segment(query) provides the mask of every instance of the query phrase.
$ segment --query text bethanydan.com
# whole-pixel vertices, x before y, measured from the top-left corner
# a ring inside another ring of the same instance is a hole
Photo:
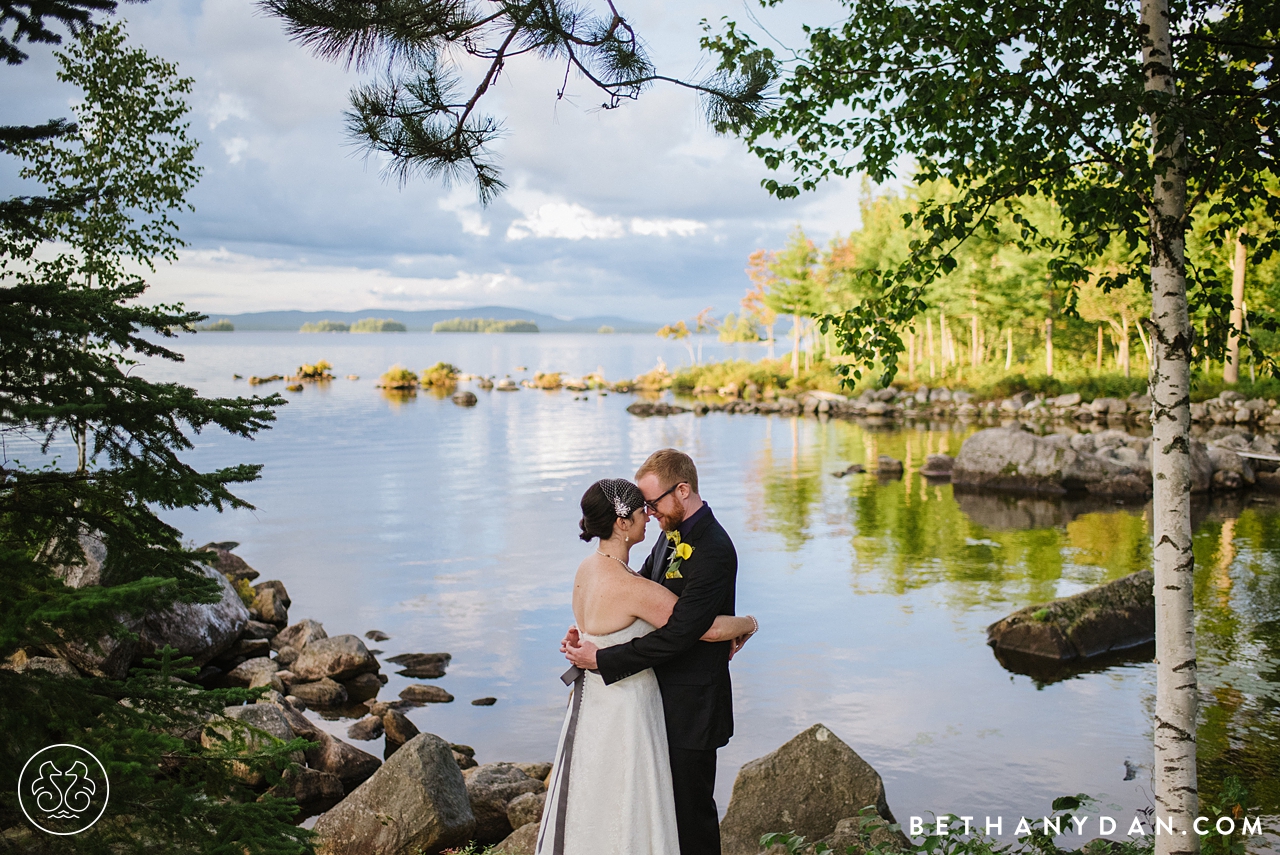
[[[949,815],[926,821],[925,817],[909,816],[908,834],[913,837],[932,835],[969,835],[980,831],[988,835],[1003,835],[1005,825],[1005,816],[984,817],[981,824],[976,823],[974,816]],[[1116,818],[1109,816],[1040,817],[1037,821],[1020,816],[1012,832],[1019,836],[1033,834],[1033,823],[1038,823],[1040,831],[1057,836],[1065,833],[1109,835],[1115,834],[1120,826]],[[1216,818],[1197,817],[1192,824],[1192,830],[1201,835],[1217,834],[1230,835],[1238,831],[1247,837],[1262,835],[1261,819],[1256,817],[1244,817],[1238,820],[1230,815]],[[1185,835],[1188,830],[1175,827],[1174,818],[1155,818],[1153,826],[1135,815],[1125,833],[1130,836],[1155,835]],[[1064,828],[1063,819],[1069,819]]]

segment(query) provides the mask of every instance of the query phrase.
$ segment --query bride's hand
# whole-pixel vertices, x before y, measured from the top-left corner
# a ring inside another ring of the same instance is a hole
[[[561,654],[567,654],[569,646],[577,647],[580,643],[580,633],[577,625],[570,625],[560,647]]]

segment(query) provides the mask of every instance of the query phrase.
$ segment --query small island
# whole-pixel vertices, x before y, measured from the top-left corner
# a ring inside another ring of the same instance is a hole
[[[363,318],[350,325],[350,332],[355,333],[407,332],[406,324],[391,319]]]
[[[234,324],[228,319],[224,318],[203,324],[196,325],[195,329],[198,331],[205,331],[228,332],[234,331]]]
[[[329,320],[326,319],[315,322],[308,322],[303,324],[299,331],[305,333],[349,332],[352,328],[347,324],[342,322]]]
[[[525,320],[507,320],[472,318],[460,318],[437,322],[432,327],[432,333],[451,332],[513,333],[535,333],[539,332],[536,322]]]

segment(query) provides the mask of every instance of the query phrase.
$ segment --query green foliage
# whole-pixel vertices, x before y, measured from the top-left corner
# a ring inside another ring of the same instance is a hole
[[[355,333],[407,332],[407,328],[403,323],[390,319],[365,318],[356,321],[350,327],[350,332]]]
[[[597,331],[598,334],[611,334],[615,332],[614,328],[608,325],[602,325]]]
[[[1043,258],[1047,298],[1056,309],[1072,309],[1076,290],[1090,281],[1105,292],[1133,281],[1146,287],[1153,187],[1172,165],[1151,155],[1179,138],[1189,189],[1184,215],[1167,226],[1179,235],[1193,221],[1207,224],[1201,240],[1189,242],[1190,310],[1200,321],[1194,356],[1220,358],[1228,329],[1229,295],[1203,246],[1221,247],[1252,221],[1275,221],[1280,207],[1271,129],[1278,109],[1270,70],[1279,13],[1274,4],[1198,1],[1168,5],[1175,44],[1172,97],[1148,88],[1138,5],[1117,0],[1080,0],[1048,6],[1033,0],[1015,0],[997,9],[975,0],[943,5],[921,0],[876,3],[849,2],[847,21],[809,28],[772,109],[754,121],[720,127],[740,134],[768,169],[785,173],[762,183],[779,198],[793,197],[825,180],[862,173],[878,184],[894,179],[904,161],[914,162],[917,190],[943,180],[950,189],[903,213],[903,224],[918,231],[899,260],[862,278],[855,302],[824,315],[823,330],[833,332],[841,351],[852,356],[851,377],[878,360],[884,384],[896,375],[905,329],[932,304],[931,285],[944,275],[963,271],[967,244],[998,236]],[[702,41],[726,71],[744,70],[765,50],[732,22]],[[1255,228],[1246,230],[1252,263],[1265,262],[1280,245],[1280,232]],[[1255,339],[1249,346],[1259,366],[1270,357]],[[1164,137],[1152,140],[1150,119],[1158,114]],[[1259,316],[1254,328],[1275,323]],[[1054,211],[1040,211],[1047,198]]]
[[[351,326],[343,322],[327,320],[322,320],[315,322],[306,322],[300,328],[300,332],[307,333],[346,332],[351,331]]]
[[[248,579],[227,577],[232,586],[246,607],[251,606],[256,598],[256,592]]]
[[[432,330],[434,333],[445,332],[518,333],[536,333],[540,331],[535,322],[526,320],[506,320],[471,318],[459,318],[434,323]]]
[[[749,342],[757,342],[762,338],[755,322],[747,313],[739,317],[735,317],[734,313],[729,312],[718,327],[719,340],[726,343]]]
[[[197,433],[214,427],[247,438],[270,425],[280,398],[206,398],[179,384],[149,382],[132,371],[140,359],[181,361],[163,342],[204,319],[180,306],[146,306],[143,276],[156,259],[173,260],[181,246],[173,219],[199,174],[185,118],[191,83],[170,64],[128,46],[122,25],[86,29],[72,17],[80,34],[56,55],[59,79],[80,89],[73,134],[31,134],[4,147],[21,160],[20,174],[57,202],[26,218],[0,218],[0,429],[9,450],[0,466],[0,655],[56,651],[64,642],[130,636],[129,619],[181,601],[215,601],[219,586],[191,566],[212,556],[183,546],[179,532],[161,520],[157,512],[178,508],[251,508],[231,488],[256,479],[260,467],[243,464],[202,472],[181,459]],[[201,690],[188,682],[196,672],[167,649],[123,680],[61,679],[33,671],[0,671],[0,829],[26,828],[17,800],[16,774],[28,757],[49,743],[70,742],[92,750],[107,767],[114,809],[88,831],[68,838],[33,833],[19,842],[24,852],[105,852],[302,853],[310,835],[292,826],[295,806],[241,786],[222,754],[202,748],[197,735],[207,716],[230,704],[252,702],[261,692]],[[92,531],[107,547],[102,583],[72,590],[52,571],[58,565],[84,562],[80,537]],[[239,757],[251,767],[279,771],[287,752],[273,746]],[[54,3],[46,9],[111,8],[114,4]],[[58,456],[73,446],[74,462]]]
[[[197,324],[194,328],[198,331],[208,331],[229,332],[234,331],[234,324],[228,319],[223,318],[218,320],[202,324]]]
[[[423,387],[451,388],[457,385],[459,372],[457,367],[445,362],[439,362],[422,372],[421,383]]]
[[[330,380],[334,378],[331,373],[333,365],[325,360],[320,360],[314,364],[305,364],[298,367],[296,374],[297,379],[317,381],[318,380]]]
[[[395,365],[382,374],[377,385],[385,389],[402,390],[415,390],[418,385],[418,379],[414,372],[400,365]]]

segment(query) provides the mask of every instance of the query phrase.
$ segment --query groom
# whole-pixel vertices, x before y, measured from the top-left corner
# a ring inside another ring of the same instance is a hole
[[[733,732],[731,685],[728,664],[737,642],[705,643],[698,641],[720,614],[734,615],[737,557],[731,539],[699,496],[697,471],[691,457],[673,448],[655,451],[638,470],[635,479],[645,499],[647,512],[658,521],[666,536],[661,536],[639,572],[669,589],[679,598],[666,626],[627,643],[600,650],[571,631],[564,648],[568,659],[579,668],[597,670],[607,685],[653,667],[663,698],[681,855],[721,855],[717,807],[714,800],[717,749],[727,743]],[[678,547],[687,543],[692,552]],[[688,555],[681,560],[676,550]]]

